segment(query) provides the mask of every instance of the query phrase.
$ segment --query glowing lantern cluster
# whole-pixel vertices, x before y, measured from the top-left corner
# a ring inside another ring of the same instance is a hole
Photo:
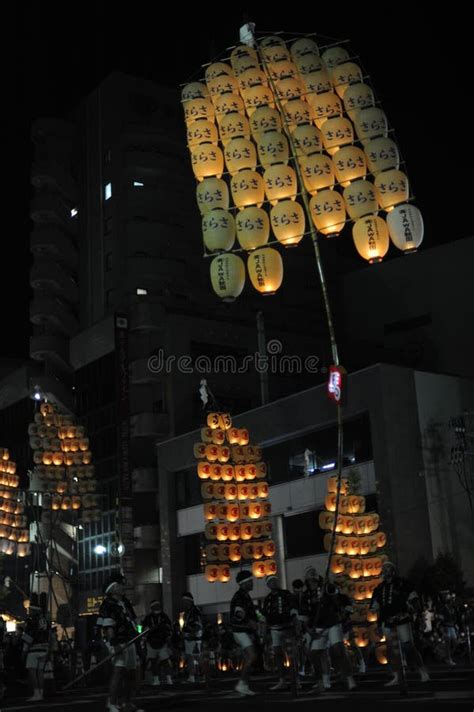
[[[335,543],[330,564],[330,569],[341,592],[353,599],[354,612],[352,618],[354,624],[355,642],[358,647],[365,647],[372,641],[378,643],[375,639],[377,614],[369,611],[369,603],[375,588],[381,583],[382,566],[387,557],[383,552],[386,541],[386,534],[379,530],[380,518],[377,513],[366,513],[365,508],[365,497],[351,493],[348,480],[342,478],[339,499],[338,514],[336,518],[337,477],[329,477],[327,483],[326,509],[319,514],[319,524],[321,529],[330,531],[324,538],[324,545],[327,552],[331,550],[332,531],[336,530]]]
[[[351,222],[355,246],[360,255],[371,263],[381,261],[388,250],[390,241],[403,252],[415,251],[423,239],[423,222],[418,209],[409,203],[410,193],[408,178],[400,168],[399,150],[389,131],[388,121],[362,71],[345,47],[333,46],[321,53],[314,39],[307,37],[286,43],[281,35],[259,40],[256,49],[243,45],[233,48],[229,60],[215,62],[206,67],[204,81],[186,84],[181,95],[192,167],[197,181],[197,201],[202,217],[203,240],[207,253],[216,254],[211,263],[211,281],[214,291],[224,300],[233,300],[243,291],[247,271],[252,285],[263,294],[273,294],[283,280],[283,262],[278,251],[270,245],[277,242],[285,247],[297,245],[308,230],[310,217],[317,231],[327,237],[338,235],[347,222]],[[300,197],[305,190],[313,197],[307,216]],[[243,258],[231,251],[248,253],[246,266]],[[252,257],[255,250],[261,254],[256,258]]]
[[[201,483],[201,493],[204,504],[205,535],[209,543],[205,549],[206,577],[209,582],[226,582],[230,580],[230,565],[242,561],[252,562],[252,569],[255,577],[262,577],[276,572],[275,553],[275,544],[272,539],[271,506],[269,500],[269,487],[266,480],[267,468],[263,461],[261,448],[251,444],[248,429],[233,427],[230,415],[225,413],[210,413],[207,418],[207,426],[201,429],[201,442],[194,444],[194,455],[198,461],[197,473]]]
[[[18,488],[20,479],[16,472],[16,463],[10,459],[10,454],[7,448],[0,447],[0,552],[9,555],[15,555],[19,557],[25,557],[30,553],[29,532],[27,517],[25,515],[24,492]]]
[[[58,413],[56,406],[51,403],[41,403],[40,407],[28,429],[30,446],[33,452],[33,461],[34,465],[30,489],[45,493],[44,501],[54,511],[81,510],[81,517],[84,522],[100,521],[101,515],[99,497],[96,493],[97,485],[89,441],[84,427],[75,423],[73,416]]]

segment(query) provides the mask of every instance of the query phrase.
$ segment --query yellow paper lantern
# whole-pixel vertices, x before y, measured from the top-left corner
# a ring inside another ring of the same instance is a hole
[[[313,155],[299,159],[304,182],[306,189],[311,195],[315,195],[317,191],[333,187],[335,180],[334,165],[332,160],[329,156],[321,154],[313,154]]]
[[[258,85],[250,88],[244,92],[242,94],[246,111],[248,116],[251,116],[258,107],[267,107],[274,108],[275,104],[272,90],[267,86]]]
[[[195,147],[203,143],[211,143],[216,145],[218,140],[218,132],[214,123],[206,120],[202,120],[191,123],[187,128],[187,141],[190,149]]]
[[[214,564],[210,564],[205,567],[205,575],[208,582],[212,583],[217,581],[219,576],[219,566]]]
[[[227,143],[224,150],[224,156],[227,169],[231,175],[235,175],[239,171],[246,169],[255,170],[257,162],[257,156],[255,146],[253,142],[244,138],[234,138]]]
[[[365,154],[361,149],[355,146],[345,146],[339,150],[333,159],[336,178],[342,186],[347,187],[352,181],[366,177],[367,168]]]
[[[296,126],[292,131],[292,135],[295,147],[295,152],[297,157],[308,156],[314,153],[321,153],[323,149],[322,140],[322,133],[317,127],[311,124],[309,124]]]
[[[305,216],[304,211],[300,204],[291,200],[284,200],[279,202],[271,208],[270,215],[270,220],[273,232],[278,241],[285,247],[292,247],[297,245],[303,237],[305,229]]]
[[[348,119],[343,117],[335,117],[329,119],[323,123],[321,129],[324,146],[327,152],[332,155],[336,153],[344,145],[352,143],[354,138],[352,122]]]
[[[264,131],[281,131],[282,125],[280,114],[276,109],[269,107],[260,107],[252,114],[249,120],[252,136],[256,142]]]
[[[354,225],[352,230],[354,242],[357,250],[364,259],[368,260],[370,264],[381,261],[387,252],[389,245],[389,237],[387,225],[383,219],[377,216],[373,215],[358,219]]]
[[[242,56],[238,62],[233,63],[233,66],[235,77],[238,78],[245,72],[250,69],[260,68],[259,62],[257,58],[253,58],[249,56]]]
[[[331,69],[330,75],[335,90],[342,100],[344,97],[346,92],[350,85],[360,83],[362,82],[363,77],[361,68],[353,62],[344,62]]]
[[[221,149],[213,144],[205,143],[194,147],[190,149],[192,167],[196,178],[200,181],[207,177],[215,176],[220,179],[224,168],[224,158]]]
[[[422,215],[416,206],[408,204],[402,204],[395,207],[387,214],[387,223],[391,240],[397,248],[407,253],[416,251],[423,239],[424,228]]]
[[[253,207],[249,207],[239,212],[236,218],[236,228],[237,238],[240,245],[244,250],[252,250],[264,246],[268,242],[270,231],[270,224],[269,217],[266,211],[261,208]]]
[[[217,208],[227,210],[229,206],[229,193],[227,185],[224,180],[216,178],[206,178],[198,184],[196,191],[197,203],[202,216]]]
[[[209,98],[209,92],[205,84],[201,82],[192,82],[183,87],[181,94],[181,100],[183,103],[195,99],[203,98],[205,99]]]
[[[297,79],[299,75],[297,67],[292,61],[282,61],[275,63],[271,64],[267,64],[266,68],[268,73],[272,81],[277,82],[286,79]]]
[[[269,487],[267,483],[259,483],[258,486],[258,496],[263,499],[263,498],[267,498],[269,495]]]
[[[238,429],[238,443],[240,446],[244,446],[248,445],[250,436],[249,435],[249,430],[245,428],[240,428],[242,429]]]
[[[229,549],[229,557],[230,561],[235,562],[237,562],[241,560],[241,551],[240,544],[230,544]]]
[[[318,54],[314,53],[308,53],[302,56],[298,57],[296,56],[294,60],[300,74],[303,78],[307,75],[315,72],[320,70],[323,66],[323,62],[321,58]]]
[[[252,67],[239,74],[238,79],[238,85],[239,91],[243,94],[247,90],[255,86],[268,86],[268,79],[265,73],[259,67]]]
[[[295,171],[291,166],[279,165],[275,165],[266,169],[263,177],[265,193],[268,200],[274,205],[280,200],[289,199],[294,200],[297,193],[297,179]]]
[[[205,75],[206,83],[211,81],[215,78],[224,75],[228,75],[232,76],[233,74],[231,66],[223,62],[216,62],[211,64],[207,67],[205,71]]]
[[[252,284],[256,290],[265,295],[273,295],[281,285],[283,278],[283,261],[278,251],[272,248],[265,248],[254,251],[248,256],[247,267]]]
[[[342,104],[340,98],[332,91],[319,94],[309,94],[307,97],[307,101],[313,110],[314,120],[317,127],[321,129],[323,124],[327,119],[342,115]]]
[[[286,121],[291,131],[293,131],[296,126],[310,124],[314,119],[314,114],[311,104],[301,99],[296,99],[286,103],[283,108]]]
[[[387,211],[391,211],[393,207],[401,203],[405,203],[408,199],[409,195],[409,183],[406,174],[399,170],[393,169],[376,174],[374,183],[377,189],[379,201],[381,208]]]
[[[264,200],[265,191],[265,187],[263,179],[261,175],[255,171],[243,170],[231,178],[231,191],[234,203],[240,209],[253,205],[261,206]]]
[[[322,69],[304,75],[303,80],[306,92],[307,101],[309,95],[330,92],[332,89],[332,83],[329,74],[326,69],[322,68]]]
[[[219,582],[224,583],[229,582],[230,580],[230,568],[228,564],[221,564],[219,567]]]
[[[379,137],[386,137],[388,130],[388,124],[386,115],[382,110],[376,107],[368,107],[360,110],[356,115],[354,123],[357,135],[359,139],[365,146],[369,140]]]
[[[305,87],[301,79],[290,77],[276,81],[276,91],[281,103],[296,99],[301,99],[305,93]]]
[[[308,54],[312,54],[319,55],[319,49],[316,42],[312,39],[308,37],[304,37],[299,39],[292,43],[290,50],[293,58],[298,58],[304,56]]]
[[[283,61],[290,61],[290,54],[286,47],[284,43],[275,44],[266,46],[260,44],[260,48],[265,64],[270,63],[270,64],[277,63]]]
[[[322,58],[325,65],[328,69],[332,69],[338,65],[349,60],[349,55],[348,51],[344,48],[340,46],[337,46],[326,49],[322,54]]]
[[[346,88],[343,100],[344,108],[351,120],[354,122],[358,114],[361,109],[374,106],[375,100],[373,92],[370,86],[362,82],[360,83],[352,84]]]
[[[245,282],[245,267],[241,258],[234,254],[222,254],[213,259],[211,263],[210,271],[212,287],[217,295],[224,301],[232,301],[240,295],[243,289]]]
[[[212,122],[214,121],[215,113],[214,107],[210,99],[201,98],[197,98],[187,102],[184,106],[185,121],[188,127],[194,122],[203,119]]]
[[[364,180],[356,180],[343,190],[343,194],[348,214],[353,220],[377,212],[378,209],[377,192],[374,186],[370,181]]]
[[[286,137],[283,133],[275,131],[268,131],[259,135],[257,143],[258,153],[260,162],[263,167],[267,168],[274,164],[281,163],[287,164],[289,157],[288,141]]]
[[[258,65],[258,59],[256,50],[252,48],[247,45],[239,45],[232,50],[230,57],[231,64],[234,71],[236,74],[236,69],[238,69],[241,64],[243,60],[251,60]]]
[[[333,236],[339,234],[345,223],[346,215],[343,197],[337,191],[327,190],[318,191],[310,200],[310,208],[313,221],[318,231],[327,236]]]
[[[218,97],[224,94],[239,94],[239,84],[237,80],[233,75],[226,74],[218,76],[207,82],[207,87],[209,91],[211,100],[214,104]]]
[[[246,116],[244,116],[236,112],[225,114],[221,119],[219,125],[219,132],[221,140],[224,146],[233,138],[243,138],[250,139],[250,128],[249,121]]]
[[[270,559],[269,559],[265,561],[265,572],[266,576],[275,575],[276,575],[277,571],[277,564],[274,560]]]
[[[391,169],[398,169],[400,161],[398,149],[396,143],[391,139],[386,137],[382,137],[368,141],[365,146],[365,152],[370,171],[374,174]]]
[[[245,116],[245,109],[243,100],[239,94],[226,94],[218,95],[214,100],[214,104],[216,119],[219,125],[224,116],[230,113],[238,113]]]
[[[257,561],[252,564],[252,571],[253,575],[257,578],[261,578],[265,577],[266,574],[265,569],[265,562],[263,561]]]
[[[227,251],[231,249],[234,243],[235,237],[235,222],[233,216],[226,210],[216,209],[203,216],[202,223],[203,240],[206,247],[210,252],[217,251]]]

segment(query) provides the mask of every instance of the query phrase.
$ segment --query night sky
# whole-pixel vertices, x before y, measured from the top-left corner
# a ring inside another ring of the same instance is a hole
[[[69,2],[23,2],[17,10],[16,24],[4,24],[4,38],[14,31],[13,52],[2,67],[13,75],[13,112],[4,111],[9,124],[2,172],[4,180],[3,264],[1,286],[3,335],[1,356],[27,357],[29,330],[28,309],[29,295],[29,169],[32,156],[29,141],[30,121],[39,116],[64,116],[112,70],[120,70],[174,86],[192,77],[201,63],[211,60],[237,41],[243,5],[194,3],[194,10],[184,10],[184,3],[164,5],[156,2],[111,3],[102,1]],[[287,3],[292,12],[256,10],[253,15],[259,31],[315,32],[325,37],[351,40],[352,51],[359,56],[394,129],[418,205],[423,213],[426,228],[424,248],[471,235],[470,193],[467,188],[473,161],[471,116],[472,70],[470,24],[459,3],[449,3],[449,17],[425,15],[413,2],[383,3],[325,3],[326,10],[317,10],[319,3]],[[14,210],[14,221],[4,217]]]

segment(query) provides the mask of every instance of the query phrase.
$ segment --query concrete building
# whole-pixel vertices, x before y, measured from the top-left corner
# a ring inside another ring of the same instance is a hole
[[[474,513],[450,455],[456,438],[452,420],[474,409],[474,386],[472,381],[378,363],[348,376],[347,401],[344,407],[344,474],[355,473],[360,476],[360,493],[367,496],[367,510],[377,510],[388,538],[386,550],[405,575],[420,556],[431,562],[440,551],[451,551],[456,558],[470,587],[474,584],[474,549],[472,538]],[[301,577],[307,565],[314,564],[322,573],[327,559],[323,545],[323,533],[319,528],[317,512],[323,509],[327,477],[334,472],[337,442],[334,405],[327,398],[325,386],[321,385],[242,414],[234,419],[237,426],[249,428],[252,441],[262,446],[270,471],[270,498],[280,552],[279,566],[283,582],[289,585],[294,578]],[[207,614],[226,611],[236,584],[209,584],[200,570],[199,552],[203,539],[204,519],[192,443],[200,440],[199,430],[157,445],[161,539],[161,560],[165,609],[178,611],[181,592],[189,589]],[[258,580],[254,590],[257,597],[264,595],[265,584]]]

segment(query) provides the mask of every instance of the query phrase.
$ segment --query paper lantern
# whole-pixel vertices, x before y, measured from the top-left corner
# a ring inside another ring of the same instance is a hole
[[[259,486],[257,485],[251,485],[249,491],[249,497],[252,501],[253,500],[257,499],[259,496]]]
[[[217,581],[219,576],[219,566],[212,564],[206,566],[205,570],[205,574],[207,581],[212,583]]]
[[[233,74],[231,66],[223,62],[216,62],[209,64],[205,71],[205,76],[206,82],[210,82],[215,78],[224,75],[231,75]]]
[[[245,479],[248,481],[254,480],[256,478],[256,474],[257,470],[255,465],[253,464],[246,464],[245,467]]]
[[[220,148],[211,144],[205,143],[191,148],[191,161],[194,174],[196,178],[200,181],[207,177],[215,177],[220,178],[224,168],[224,158]]]
[[[257,142],[258,153],[260,162],[263,167],[267,168],[277,163],[281,163],[288,164],[289,152],[288,141],[285,135],[278,131],[267,131],[259,135]]]
[[[248,497],[249,491],[249,486],[246,484],[239,484],[238,487],[238,497],[239,501],[246,501]]]
[[[241,258],[234,254],[222,254],[212,260],[210,268],[211,282],[215,293],[226,302],[232,301],[241,294],[245,283],[245,267]]]
[[[192,82],[183,87],[181,94],[181,100],[183,103],[194,99],[205,98],[203,99],[209,98],[209,92],[205,84],[200,82]]]
[[[267,468],[266,463],[262,462],[258,462],[257,464],[256,462],[256,477],[259,478],[265,478],[267,474]]]
[[[317,127],[321,129],[325,121],[333,117],[342,115],[342,103],[338,96],[333,92],[325,92],[320,94],[309,94],[307,100],[313,111],[314,120]]]
[[[221,466],[221,479],[225,482],[229,482],[233,480],[234,478],[234,467],[231,465],[225,464]]]
[[[270,220],[273,232],[278,241],[285,247],[292,247],[297,245],[303,237],[305,229],[305,216],[304,211],[300,204],[291,200],[284,200],[279,202],[271,208],[270,215]]]
[[[271,63],[267,65],[266,69],[271,80],[276,83],[277,82],[288,78],[295,79],[299,77],[298,69],[296,65],[291,61],[282,61],[275,63]]]
[[[227,463],[230,458],[230,449],[226,446],[219,446],[218,449],[218,459],[219,463],[223,463],[221,464]]]
[[[242,523],[240,526],[240,537],[243,541],[247,541],[251,539],[252,535],[252,525],[249,523]]]
[[[377,548],[382,548],[386,545],[387,537],[386,539],[386,534],[383,532],[379,532],[376,534],[376,538]]]
[[[275,165],[266,169],[263,177],[265,194],[268,200],[274,205],[280,200],[289,199],[294,200],[296,196],[298,187],[296,174],[294,170],[291,166],[279,165]]]
[[[200,120],[193,123],[187,127],[187,142],[189,148],[193,148],[203,143],[211,143],[216,145],[218,141],[218,132],[214,123],[206,120]]]
[[[352,124],[347,118],[341,117],[335,117],[329,119],[323,123],[321,128],[323,144],[327,152],[332,155],[336,153],[342,146],[353,142],[354,137]]]
[[[327,236],[333,236],[338,234],[344,226],[346,216],[343,197],[337,191],[329,190],[322,190],[312,197],[310,201],[310,209],[313,222],[318,230],[323,234]]]
[[[332,160],[329,156],[321,154],[313,154],[313,155],[299,159],[304,183],[307,190],[311,195],[315,195],[320,190],[333,187],[335,182],[334,165]]]
[[[217,503],[213,502],[212,503],[208,503],[204,505],[204,516],[207,521],[210,521],[216,518],[217,518]]]
[[[215,102],[221,95],[228,94],[238,94],[239,90],[239,84],[237,80],[233,75],[225,74],[214,78],[206,83],[210,94],[211,101]]]
[[[268,79],[265,73],[259,67],[251,67],[240,73],[238,77],[238,85],[239,91],[243,93],[247,90],[255,86],[268,86]]]
[[[357,135],[360,141],[365,145],[368,141],[378,137],[386,137],[388,130],[388,124],[386,115],[382,110],[376,107],[368,107],[360,110],[356,115],[354,123]]]
[[[197,203],[202,216],[210,211],[218,208],[227,210],[229,206],[229,193],[227,185],[224,180],[213,177],[205,179],[198,184],[196,191]]]
[[[211,467],[209,463],[205,462],[201,462],[199,463],[198,464],[198,475],[199,479],[204,480],[208,479],[210,476],[211,471]],[[205,456],[205,445],[204,448],[204,455],[202,456]]]
[[[212,123],[215,117],[215,112],[214,107],[210,99],[204,98],[197,98],[187,102],[183,105],[185,116],[185,121],[187,126],[201,119],[205,120]]]
[[[253,558],[253,552],[254,544],[252,543],[243,543],[240,548],[241,550],[241,554],[242,558],[248,560]]]
[[[314,112],[311,104],[305,101],[296,99],[288,102],[284,105],[283,110],[286,122],[292,132],[296,126],[310,124],[314,119]]]
[[[229,541],[237,541],[240,539],[241,533],[241,525],[238,523],[231,523],[229,526],[229,535],[228,537]]]
[[[224,151],[224,156],[227,169],[231,175],[235,175],[239,171],[246,169],[255,170],[257,162],[257,156],[255,146],[252,141],[244,138],[236,138],[229,141],[226,145]]]
[[[214,497],[213,484],[209,482],[210,483],[206,482],[201,485],[201,495],[203,499],[211,499]]]
[[[252,206],[244,209],[237,214],[236,219],[236,232],[238,241],[241,247],[245,250],[253,250],[257,248],[262,247],[268,242],[270,231],[270,220],[267,212],[261,208]]]
[[[360,218],[370,214],[376,213],[378,209],[377,192],[372,183],[365,180],[356,180],[343,190],[343,194],[347,212],[352,219]]]
[[[260,107],[252,114],[249,121],[251,133],[255,141],[257,141],[263,132],[270,131],[281,131],[282,125],[280,114],[276,109],[269,107]]]
[[[387,225],[383,219],[374,215],[361,218],[354,224],[352,232],[355,245],[358,252],[364,259],[368,260],[370,264],[381,261],[387,252],[389,245],[389,237]]]
[[[210,544],[212,545],[207,545],[205,548],[206,559],[209,561],[217,561],[219,557],[219,546],[215,544]]]
[[[416,206],[409,204],[402,204],[395,207],[387,214],[387,223],[391,240],[397,248],[406,253],[411,252],[415,252],[423,240],[424,228],[422,214]]]
[[[345,558],[339,555],[340,556],[332,556],[331,561],[330,569],[333,574],[340,574],[344,572],[345,568]]]
[[[303,80],[306,75],[313,73],[320,70],[324,66],[321,58],[318,54],[314,53],[309,53],[302,56],[295,58],[295,63],[301,76],[302,76]]]
[[[322,54],[322,58],[324,63],[327,68],[331,69],[349,60],[349,53],[345,48],[338,46],[327,48]]]
[[[226,504],[218,504],[216,508],[216,510],[217,518],[223,520],[232,521],[236,521],[238,518],[238,516],[231,520],[228,517],[228,508],[230,507]]]
[[[252,537],[254,539],[262,537],[264,532],[263,531],[263,522],[261,521],[253,521],[251,525]]]
[[[326,69],[322,68],[320,70],[305,74],[303,77],[303,81],[305,86],[307,101],[310,94],[318,94],[331,91],[332,87],[330,76]]]
[[[247,45],[239,45],[232,50],[230,57],[232,68],[236,74],[243,61],[249,60],[258,66],[258,58],[256,50],[252,48]]]
[[[226,544],[221,544],[217,546],[218,552],[218,557],[219,561],[227,561],[229,557],[230,549],[230,548],[229,544],[225,543]]]
[[[301,99],[305,93],[305,87],[300,78],[292,77],[283,79],[276,81],[276,91],[279,98],[282,103],[295,99]]]
[[[379,201],[380,205],[384,210],[388,211],[392,210],[394,206],[407,201],[409,196],[409,185],[407,176],[400,170],[393,169],[377,174],[374,183],[378,191]]]
[[[249,507],[249,515],[251,519],[258,519],[262,517],[263,510],[263,506],[262,503],[258,502],[252,502]]]
[[[243,100],[239,94],[224,94],[219,96],[214,99],[215,116],[219,127],[223,119],[230,114],[238,114],[245,117],[245,109]]]
[[[249,433],[248,429],[244,428],[238,430],[238,442],[240,446],[244,446],[248,445],[249,441]]]
[[[283,61],[290,61],[290,54],[283,42],[279,42],[278,44],[274,44],[269,46],[264,46],[260,42],[260,50],[264,60],[264,64],[271,63],[269,64],[277,63]]]
[[[229,443],[232,444],[239,444],[239,440],[240,438],[239,433],[239,429],[237,428],[231,428],[227,433],[227,438]]]
[[[249,501],[248,503],[246,499],[244,501],[239,503],[240,517],[241,520],[246,520],[250,518],[250,503]]]
[[[245,109],[249,118],[254,112],[254,111],[260,107],[267,107],[274,108],[275,104],[273,93],[269,86],[260,85],[259,86],[255,86],[248,89],[242,93]]]
[[[215,209],[203,216],[202,223],[203,240],[206,247],[210,252],[219,251],[227,251],[231,249],[235,240],[235,222],[232,214],[225,210]]]
[[[293,58],[298,58],[304,56],[308,54],[312,54],[319,55],[319,49],[315,41],[308,37],[304,37],[299,39],[292,43],[290,50]]]
[[[231,501],[237,499],[237,495],[238,491],[237,489],[237,485],[233,484],[226,484],[225,487],[225,499]]]
[[[262,543],[255,543],[253,546],[253,553],[252,558],[255,560],[259,560],[263,558],[264,554],[264,547]]]
[[[371,87],[363,83],[356,83],[346,88],[343,100],[344,108],[349,117],[353,121],[355,121],[359,111],[362,109],[374,106],[375,102],[374,95]]]
[[[222,470],[220,465],[218,464],[211,464],[210,473],[210,479],[213,481],[219,481],[221,478]]]
[[[237,207],[241,209],[253,205],[261,206],[264,200],[265,188],[264,182],[261,175],[255,171],[247,170],[243,170],[231,178],[231,191],[234,202]]]
[[[327,489],[329,493],[337,493],[338,477],[332,476],[327,479]],[[344,495],[348,494],[348,480],[345,478],[341,478],[340,493]]]
[[[219,428],[211,429],[210,427],[205,429],[201,429],[201,435],[203,432],[203,430],[210,434],[210,442],[211,442],[217,445],[223,445],[225,441],[225,431]]]
[[[261,503],[262,507],[263,516],[266,517],[270,516],[272,511],[272,507],[270,502],[266,501],[265,501]]]
[[[220,541],[225,541],[228,539],[229,533],[229,525],[227,524],[218,524],[217,529],[217,540]]]
[[[386,137],[382,137],[368,141],[365,145],[365,152],[370,171],[374,174],[391,169],[398,169],[400,160],[397,145],[392,139]]]
[[[338,150],[333,159],[336,178],[342,186],[347,187],[353,181],[365,177],[367,170],[365,154],[361,149],[355,146],[346,146]]]
[[[253,575],[257,578],[262,578],[266,576],[266,569],[265,562],[263,561],[257,561],[259,562],[254,562],[252,565],[252,571]]]
[[[213,496],[217,499],[221,499],[225,498],[225,491],[226,485],[222,482],[216,482],[218,483],[203,483],[206,485],[210,486],[212,485],[213,492]]]
[[[300,125],[295,127],[292,132],[292,135],[295,147],[296,157],[309,156],[315,153],[321,153],[323,149],[321,131],[316,126],[312,125]]]
[[[335,90],[342,100],[343,99],[347,90],[351,84],[361,83],[363,78],[361,68],[353,62],[344,62],[331,69],[331,79]]]
[[[352,564],[349,574],[349,577],[354,580],[360,579],[363,575],[363,561],[360,559],[355,559],[351,562]]]
[[[275,575],[277,572],[277,565],[275,561],[271,559],[269,559],[265,561],[265,572],[266,576]]]
[[[220,137],[224,146],[231,140],[235,138],[241,138],[250,139],[250,127],[249,120],[244,116],[235,112],[226,114],[221,119],[219,125],[219,131]],[[199,124],[193,124],[196,126]]]
[[[280,255],[274,248],[265,248],[254,251],[250,254],[247,261],[247,267],[251,282],[256,290],[265,295],[271,295],[275,293],[281,285],[283,278],[283,263]]]
[[[269,488],[267,483],[260,483],[258,484],[258,488],[259,494],[257,495],[261,498],[267,498],[269,495]]]
[[[239,544],[230,544],[229,547],[229,557],[230,561],[235,562],[237,562],[241,560],[241,549]]]
[[[217,445],[216,445],[212,443],[211,444],[207,444],[205,450],[205,454],[208,461],[212,463],[217,461],[218,457],[219,450]]]
[[[375,651],[377,662],[382,665],[387,665],[388,663],[387,651],[387,647],[386,643],[381,645],[377,645]]]

